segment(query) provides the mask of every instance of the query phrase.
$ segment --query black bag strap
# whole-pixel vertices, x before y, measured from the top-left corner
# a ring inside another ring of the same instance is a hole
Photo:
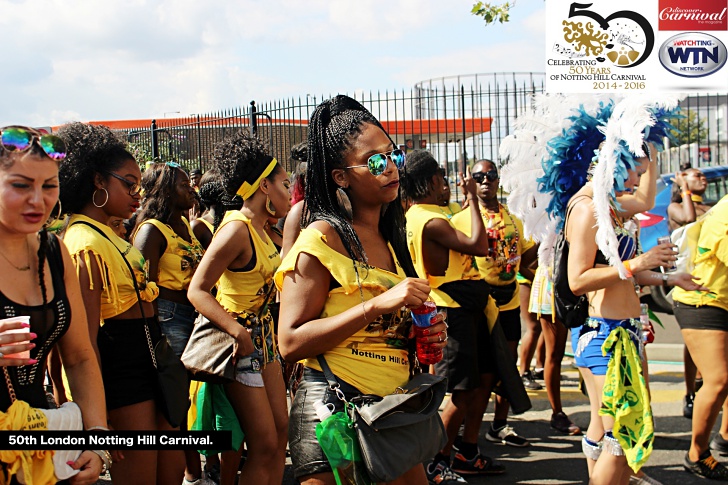
[[[125,255],[118,247],[101,229],[94,225],[85,221],[77,221],[71,225],[82,224],[90,227],[96,231],[109,241],[112,245],[118,251],[130,272],[132,281],[137,297],[139,307],[144,324],[147,343],[155,369],[157,369],[157,362],[152,343],[148,323],[144,311],[140,292],[133,269]]]
[[[328,364],[323,354],[317,355],[317,360],[331,389],[335,389],[341,387],[336,377],[333,373]]]
[[[569,217],[576,204],[577,201],[583,198],[587,198],[592,199],[592,196],[586,195],[585,193],[574,198],[567,207],[567,210],[566,215],[564,219],[564,223],[563,230],[564,238],[566,238],[566,225]]]

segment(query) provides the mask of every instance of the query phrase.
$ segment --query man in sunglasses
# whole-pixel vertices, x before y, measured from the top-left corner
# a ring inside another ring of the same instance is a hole
[[[500,326],[503,330],[510,353],[517,360],[517,349],[521,334],[519,285],[515,279],[519,270],[528,279],[533,279],[533,272],[530,267],[537,257],[537,246],[531,241],[525,238],[522,223],[498,200],[499,174],[495,163],[489,160],[481,160],[472,167],[472,178],[478,183],[477,194],[477,203],[479,214],[484,222],[488,236],[488,254],[484,257],[477,257],[476,261],[481,277],[490,285],[491,293],[499,309]],[[517,447],[529,446],[528,440],[518,435],[507,422],[509,401],[499,393],[496,397],[495,417],[485,438],[489,441]],[[471,232],[471,223],[469,218],[456,215],[453,219],[454,226],[467,234]]]
[[[454,227],[440,202],[445,181],[437,161],[427,151],[415,151],[407,154],[405,175],[400,179],[404,196],[413,202],[406,214],[407,238],[414,265],[419,277],[428,279],[431,289],[430,296],[440,311],[447,311],[448,341],[441,361],[435,364],[435,373],[448,377],[448,391],[453,393],[443,412],[442,418],[448,433],[448,442],[426,468],[429,482],[450,485],[465,482],[459,475],[485,475],[502,474],[506,468],[479,452],[477,443],[482,417],[483,402],[487,403],[495,380],[495,359],[489,351],[489,334],[484,310],[488,301],[489,289],[474,264],[474,256],[486,256],[488,241],[477,201],[477,184],[473,178],[460,174],[460,185],[470,208],[457,214],[471,219],[472,233],[468,236]],[[458,427],[464,422],[465,426],[462,442],[455,448]],[[453,448],[456,452],[451,470],[450,456]]]

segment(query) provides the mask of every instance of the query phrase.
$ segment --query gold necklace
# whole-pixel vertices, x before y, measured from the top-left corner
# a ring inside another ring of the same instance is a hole
[[[29,244],[27,238],[26,239],[26,246],[28,254],[28,264],[25,266],[18,267],[6,256],[4,252],[0,251],[0,253],[7,262],[17,270],[22,272],[29,271],[30,269],[30,249]]]

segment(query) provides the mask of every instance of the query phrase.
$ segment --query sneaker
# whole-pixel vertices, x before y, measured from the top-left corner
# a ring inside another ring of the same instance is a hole
[[[533,378],[539,380],[544,380],[544,369],[542,368],[535,368],[532,374]]]
[[[220,484],[220,465],[212,465],[208,468],[205,469],[204,476],[218,485]]]
[[[692,419],[694,402],[694,395],[686,395],[684,399],[683,414],[685,418]]]
[[[569,435],[580,435],[581,431],[579,427],[571,421],[565,413],[561,412],[552,415],[550,422],[551,427],[562,433]]]
[[[525,388],[529,390],[540,390],[543,388],[540,384],[536,382],[533,374],[530,370],[521,375],[521,378]]]
[[[485,437],[488,441],[516,447],[526,447],[530,445],[527,439],[518,435],[510,425],[506,425],[498,430],[493,429],[493,427],[490,428],[485,435]]]
[[[429,463],[425,468],[429,485],[446,485],[465,484],[467,483],[465,479],[452,471],[445,461],[441,461],[436,464],[433,462]]]
[[[686,453],[683,464],[684,468],[688,471],[702,478],[706,478],[724,481],[728,481],[728,470],[725,466],[721,464],[708,452],[707,456],[695,462],[691,461]]]
[[[728,455],[728,440],[723,439],[720,433],[717,433],[713,439],[710,444],[710,449],[715,451],[722,455]]]
[[[457,452],[453,461],[452,470],[458,474],[465,475],[499,475],[505,473],[505,467],[502,465],[495,462],[492,458],[479,453],[470,459],[466,459],[461,453]]]
[[[193,481],[188,480],[184,477],[183,480],[182,485],[217,485],[216,483],[209,479],[205,477],[203,477]]]
[[[630,485],[663,485],[662,483],[651,477],[643,473],[642,477],[631,476],[629,482]]]

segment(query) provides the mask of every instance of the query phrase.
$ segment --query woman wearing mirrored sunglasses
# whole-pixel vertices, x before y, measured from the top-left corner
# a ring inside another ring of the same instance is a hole
[[[281,353],[288,362],[303,360],[305,370],[290,412],[289,440],[295,478],[302,484],[335,484],[332,469],[316,437],[315,429],[318,421],[313,404],[324,397],[328,385],[316,357],[322,353],[348,399],[362,393],[380,395],[389,394],[409,380],[408,338],[411,321],[405,305],[416,307],[428,298],[429,286],[425,280],[418,279],[407,250],[402,207],[399,198],[399,172],[397,164],[402,162],[392,141],[374,116],[358,102],[346,96],[338,96],[320,104],[311,117],[308,136],[308,160],[303,229],[276,272],[276,284],[282,289],[279,340]],[[421,464],[391,483],[424,485],[428,482]],[[433,343],[443,339],[444,322],[431,327]],[[344,403],[335,399],[335,409],[341,410]]]
[[[30,324],[0,322],[0,365],[5,376],[0,378],[0,415],[7,413],[10,421],[17,419],[20,400],[34,408],[49,408],[43,384],[49,351],[56,349],[62,356],[74,400],[80,406],[85,428],[106,426],[106,413],[100,369],[89,340],[83,302],[74,266],[66,248],[55,236],[45,231],[48,223],[59,216],[59,164],[65,157],[65,144],[55,135],[44,135],[30,128],[16,126],[0,128],[2,143],[0,147],[0,257],[0,319],[22,316],[30,316]],[[85,451],[72,466],[80,472],[69,480],[73,484],[91,484],[97,481],[104,462],[100,456],[90,451]],[[37,484],[49,478],[37,475],[42,470],[53,472],[53,465],[46,460],[45,466],[34,464],[33,477],[25,476],[26,483],[32,478]],[[9,463],[0,463],[0,474],[7,476]],[[29,358],[19,358],[12,355],[29,350]],[[11,398],[10,385],[18,401]],[[20,330],[21,333],[5,333],[10,330]],[[33,455],[33,461],[42,459]]]
[[[81,285],[91,340],[101,364],[110,424],[115,430],[169,430],[173,429],[162,414],[157,375],[150,353],[145,327],[148,327],[153,346],[162,337],[152,301],[160,294],[157,285],[149,279],[146,261],[138,249],[116,235],[107,223],[111,217],[130,218],[140,205],[140,168],[122,140],[108,128],[80,123],[71,123],[60,128],[59,133],[68,146],[68,154],[60,170],[61,196],[64,211],[70,214],[64,240],[70,251]],[[115,464],[112,474],[114,484],[161,483],[176,483],[183,474],[184,460],[182,451],[124,450],[124,459]],[[135,281],[140,292],[141,300],[136,296]],[[134,274],[129,273],[127,262],[132,266]]]

